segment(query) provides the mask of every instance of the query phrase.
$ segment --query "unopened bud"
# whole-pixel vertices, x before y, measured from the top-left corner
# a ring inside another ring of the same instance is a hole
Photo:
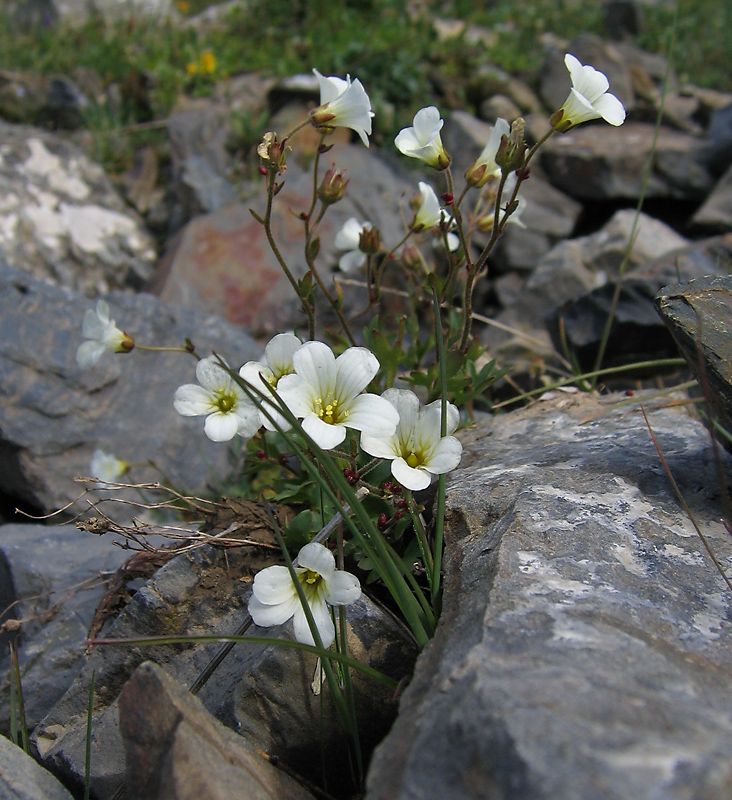
[[[524,137],[525,122],[523,118],[519,117],[512,123],[510,136],[502,136],[496,157],[496,162],[505,174],[523,168],[527,146]]]
[[[375,227],[369,228],[364,227],[359,236],[359,250],[368,255],[374,255],[378,253],[380,248],[380,233],[379,229]]]
[[[406,245],[402,248],[401,257],[403,262],[408,269],[416,271],[420,269],[422,265],[422,260],[418,249],[411,245]]]
[[[477,227],[480,232],[486,234],[491,232],[493,228],[494,224],[494,214],[489,214],[480,218],[477,222]]]
[[[349,181],[344,179],[342,170],[337,170],[335,166],[327,170],[318,189],[318,197],[324,205],[329,205],[340,201],[345,195],[347,185]]]
[[[286,140],[278,142],[276,133],[272,132],[266,132],[262,141],[257,148],[257,152],[261,159],[266,170],[275,172],[279,174],[284,172],[286,168],[286,157],[291,148],[286,144]]]

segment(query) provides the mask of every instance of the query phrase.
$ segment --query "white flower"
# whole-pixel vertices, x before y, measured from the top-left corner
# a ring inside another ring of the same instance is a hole
[[[116,481],[120,477],[127,472],[130,467],[130,463],[116,458],[114,455],[106,453],[100,449],[94,450],[90,464],[90,475],[106,483],[111,483]]]
[[[204,426],[205,434],[213,441],[229,441],[237,434],[246,438],[251,437],[260,427],[260,418],[258,410],[243,390],[219,364],[218,360],[213,355],[199,360],[196,369],[196,377],[200,385],[191,384],[183,385],[176,390],[174,398],[175,411],[184,416],[207,415]]]
[[[83,336],[90,340],[81,344],[77,349],[76,358],[77,364],[83,369],[95,364],[106,350],[117,353],[129,352],[135,346],[132,337],[117,328],[114,321],[109,319],[109,306],[105,301],[100,299],[97,303],[95,311],[87,310],[83,318],[82,331]]]
[[[395,433],[387,438],[364,433],[361,437],[361,448],[371,455],[391,460],[391,472],[395,479],[406,488],[416,491],[428,488],[433,476],[448,472],[458,467],[462,453],[462,446],[458,439],[452,435],[459,422],[459,412],[455,405],[447,404],[447,436],[441,438],[441,401],[436,401],[422,408],[416,395],[411,390],[388,389],[381,396],[390,402],[398,412],[400,420]]]
[[[509,136],[511,128],[504,118],[498,118],[489,135],[488,140],[481,154],[465,173],[466,179],[471,186],[481,188],[491,179],[500,177],[502,171],[495,160],[503,136]]]
[[[370,230],[374,227],[371,222],[360,223],[356,218],[352,217],[346,221],[336,236],[334,241],[335,247],[339,250],[347,251],[339,260],[339,267],[345,273],[361,267],[366,263],[367,254],[360,249],[361,235],[364,230]]]
[[[292,359],[294,354],[302,345],[301,341],[294,333],[284,333],[274,336],[266,346],[263,361],[251,361],[242,366],[239,373],[242,378],[261,392],[266,394],[268,390],[262,382],[262,377],[272,387],[276,389],[281,377],[294,372]],[[268,413],[276,420],[279,427],[286,430],[290,425],[273,403],[262,401]],[[261,424],[269,430],[277,429],[260,408],[259,412]],[[260,404],[255,397],[255,405]]]
[[[369,432],[377,436],[389,436],[395,431],[398,421],[398,413],[391,404],[379,396],[362,392],[379,370],[379,361],[367,348],[351,347],[337,358],[328,346],[319,342],[306,342],[293,356],[294,375],[286,375],[279,380],[278,393],[295,416],[303,419],[302,428],[322,449],[332,449],[342,443],[346,436],[346,427]]]
[[[442,170],[449,166],[451,160],[442,143],[440,133],[444,123],[437,108],[433,106],[428,106],[418,111],[413,120],[413,126],[401,130],[395,139],[395,144],[398,150],[404,155],[422,160],[428,165],[438,170]]]
[[[334,642],[335,632],[328,605],[350,605],[360,598],[361,590],[358,579],[350,573],[336,569],[334,556],[326,547],[317,543],[309,543],[300,550],[295,571],[303,589],[324,647],[328,648]],[[254,623],[259,626],[268,627],[282,624],[292,617],[296,641],[311,645],[315,644],[305,613],[287,566],[276,565],[262,570],[254,578],[252,595],[249,602],[248,609]]]
[[[619,126],[624,122],[626,113],[621,101],[615,96],[608,93],[609,83],[605,75],[591,66],[582,64],[574,55],[566,54],[564,60],[572,81],[572,88],[568,97],[564,104],[552,117],[552,126],[563,132],[585,121],[601,118],[614,126]]]
[[[374,115],[368,95],[358,78],[352,82],[348,74],[345,80],[335,76],[325,77],[314,68],[320,87],[320,106],[311,112],[311,119],[314,125],[323,132],[332,132],[333,127],[346,127],[355,131],[367,147],[369,146],[368,136],[372,131],[372,124],[371,120]]]
[[[419,187],[421,195],[421,202],[411,226],[411,230],[417,233],[423,230],[439,225],[442,219],[442,213],[438,197],[430,185],[424,182],[419,182]]]

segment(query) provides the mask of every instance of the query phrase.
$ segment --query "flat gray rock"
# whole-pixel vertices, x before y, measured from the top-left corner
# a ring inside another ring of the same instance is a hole
[[[72,795],[59,783],[55,777],[41,767],[20,748],[0,734],[0,800],[72,800]]]
[[[77,499],[83,490],[73,476],[89,476],[91,456],[96,447],[136,465],[127,477],[139,482],[160,480],[160,473],[144,465],[151,458],[177,489],[189,492],[201,491],[208,482],[230,474],[229,445],[208,441],[203,431],[203,418],[183,418],[173,410],[173,395],[179,385],[195,382],[195,360],[186,354],[133,352],[128,355],[105,353],[97,364],[83,372],[75,362],[76,349],[82,342],[81,325],[85,311],[95,305],[93,301],[0,264],[0,472],[3,476],[3,493],[49,512]],[[107,296],[112,318],[141,344],[179,346],[189,336],[203,356],[215,351],[237,367],[261,354],[261,350],[246,333],[221,319],[169,306],[151,295],[116,292]],[[86,500],[71,513],[87,509]]]
[[[0,609],[0,613],[12,602],[18,601],[11,618],[24,620],[18,640],[25,710],[28,727],[32,729],[68,689],[84,663],[84,643],[96,609],[107,588],[109,576],[130,554],[116,546],[111,539],[83,532],[71,525],[57,526],[25,524],[0,525],[0,557],[8,566],[8,588],[12,589],[10,601]],[[10,713],[8,693],[0,690],[0,729],[9,730]],[[11,667],[6,653],[0,653],[0,674],[4,683]],[[1,616],[0,623],[9,617]]]
[[[564,396],[517,413],[483,420],[465,435],[466,449],[460,470],[451,477],[448,499],[444,608],[435,639],[419,659],[413,680],[403,697],[398,720],[374,757],[368,783],[367,800],[506,798],[513,800],[679,800],[728,798],[732,771],[732,703],[727,686],[732,673],[732,630],[729,617],[731,595],[675,497],[638,408],[613,408],[619,397]],[[671,469],[709,542],[724,565],[732,563],[732,544],[719,519],[722,515],[708,432],[682,408],[649,411],[650,422]]]

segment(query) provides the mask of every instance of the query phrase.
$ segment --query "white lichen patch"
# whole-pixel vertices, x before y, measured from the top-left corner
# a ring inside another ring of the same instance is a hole
[[[78,162],[74,160],[69,161],[68,167],[64,167],[59,157],[49,151],[40,139],[30,138],[27,143],[31,154],[23,165],[23,170],[38,177],[45,177],[51,190],[57,193],[65,195],[74,200],[82,200],[89,196],[91,190],[87,183],[74,174],[79,168]]]
[[[108,248],[110,237],[121,237],[130,250],[136,250],[144,246],[137,225],[134,220],[122,214],[94,205],[79,206],[61,203],[59,209],[59,216],[62,224],[75,246],[87,253],[94,254],[101,254]],[[151,251],[145,251],[139,256],[152,260],[155,254]]]
[[[723,592],[710,594],[705,597],[705,609],[695,613],[692,617],[692,626],[710,640],[718,639],[728,619],[729,610],[728,606],[727,597]]]
[[[523,592],[528,595],[540,595],[552,592],[559,592],[569,597],[576,598],[588,595],[592,590],[592,585],[588,579],[587,583],[563,577],[555,566],[547,561],[538,553],[519,550],[515,553],[519,563],[518,568],[519,572],[531,576],[535,579]]]
[[[627,545],[616,543],[612,545],[612,553],[615,558],[628,572],[641,577],[645,577],[647,573],[647,569],[645,565]]]
[[[704,558],[698,551],[690,552],[673,544],[665,544],[662,553],[672,559],[680,561],[686,564],[697,566],[704,566],[705,562]]]

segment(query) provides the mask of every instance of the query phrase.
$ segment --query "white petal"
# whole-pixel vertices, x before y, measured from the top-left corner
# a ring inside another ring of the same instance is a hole
[[[369,432],[361,432],[360,443],[361,448],[367,453],[375,457],[386,459],[390,460],[399,457],[401,452],[398,446],[398,442],[395,435],[383,437],[374,436]]]
[[[294,374],[290,374],[282,377],[278,383],[277,388],[277,392],[280,398],[287,406],[291,412],[295,417],[302,418],[313,412],[315,404],[315,391],[301,376]]]
[[[432,474],[441,474],[449,472],[456,468],[459,464],[462,456],[462,446],[458,439],[452,436],[447,436],[441,439],[433,451],[429,459],[422,466]]]
[[[429,106],[419,110],[415,116],[413,122],[414,129],[417,140],[423,145],[427,144],[432,138],[438,135],[445,122],[440,118],[440,111],[434,106]]]
[[[327,580],[335,572],[335,559],[331,551],[326,547],[318,543],[312,542],[302,547],[298,555],[298,562],[300,566],[318,573]]]
[[[327,601],[332,605],[348,605],[358,600],[361,595],[361,588],[357,577],[343,570],[336,570],[326,583],[326,591],[325,596]]]
[[[325,398],[334,394],[337,373],[335,356],[328,346],[320,342],[307,342],[293,355],[293,364],[297,374],[310,386],[317,397]]]
[[[286,566],[276,565],[262,570],[255,575],[253,586],[253,593],[261,603],[268,605],[278,604],[289,601],[292,597],[297,595],[289,570]]]
[[[420,206],[415,217],[414,227],[428,228],[436,226],[441,222],[441,212],[439,200],[431,186],[424,182],[419,182],[419,187],[422,198]]]
[[[605,121],[614,126],[619,126],[624,122],[626,115],[625,109],[621,101],[615,95],[609,94],[605,94],[597,100],[594,105],[596,110]]]
[[[357,218],[353,217],[346,221],[336,236],[334,242],[335,247],[340,250],[356,250],[359,248],[360,236],[364,226]]]
[[[209,356],[200,360],[196,367],[196,377],[199,383],[205,388],[212,391],[226,387],[230,383],[230,378],[220,365],[217,358],[213,356]]]
[[[91,340],[82,343],[78,348],[76,354],[76,360],[79,367],[83,369],[87,368],[98,362],[106,349],[102,342]]]
[[[340,403],[344,403],[364,390],[377,373],[379,369],[379,361],[371,351],[364,347],[350,347],[339,356],[335,362],[337,376],[336,381],[337,390],[335,398]]]
[[[82,334],[85,338],[92,339],[101,339],[109,323],[108,319],[102,320],[96,311],[91,310],[87,310],[83,318],[82,327]],[[99,301],[101,304],[103,301]]]
[[[271,605],[262,604],[255,595],[252,595],[248,604],[248,610],[255,624],[261,627],[268,627],[282,624],[291,618],[296,611],[301,606],[297,594],[288,601],[279,604]]]
[[[391,464],[391,471],[396,480],[405,487],[413,491],[419,491],[428,487],[431,482],[431,475],[424,470],[410,467],[404,459],[400,457],[393,460]]]
[[[261,362],[255,361],[249,361],[240,368],[239,373],[240,377],[246,381],[259,391],[267,395],[268,391],[262,380],[262,376],[271,386],[274,382],[274,376],[272,370],[266,365]]]
[[[310,608],[324,647],[330,647],[335,638],[335,632],[332,620],[327,605],[323,600],[311,604]],[[295,611],[293,616],[294,630],[296,640],[311,645],[315,645],[304,611],[301,605]]]
[[[215,408],[211,394],[206,390],[195,384],[187,384],[178,388],[175,393],[173,402],[175,410],[180,414],[184,416],[197,416],[211,413]]]
[[[229,441],[237,434],[239,426],[240,419],[236,414],[229,412],[225,413],[219,412],[215,412],[207,417],[204,424],[204,430],[208,438],[213,441],[218,442]]]
[[[247,439],[253,436],[259,429],[263,423],[258,408],[248,403],[246,405],[239,403],[233,413],[238,420],[238,424],[236,433],[243,438]]]
[[[349,414],[346,421],[348,426],[357,430],[366,432],[377,437],[385,437],[393,435],[399,422],[399,414],[391,403],[374,394],[363,394],[356,397],[349,409]]]
[[[286,374],[291,373],[294,369],[292,360],[294,354],[302,345],[302,341],[293,333],[288,332],[277,335],[270,340],[265,349],[265,358],[271,370],[277,379]]]
[[[406,155],[410,155],[420,148],[422,144],[417,138],[413,127],[401,129],[395,138],[395,147],[401,152]]]
[[[353,250],[341,256],[338,263],[340,269],[344,272],[350,272],[361,268],[367,262],[367,255],[359,250]]]
[[[317,69],[312,69],[318,79],[320,91],[320,104],[323,105],[334,100],[348,88],[348,82],[336,76],[326,77],[321,74]]]
[[[323,449],[328,450],[335,448],[343,442],[346,436],[347,431],[345,426],[326,423],[315,414],[313,413],[305,417],[302,422],[303,430],[314,440],[317,445]]]
[[[447,403],[447,435],[452,434],[458,427],[460,419],[458,407],[451,403]],[[441,400],[437,400],[425,406],[423,413],[425,417],[434,413],[437,420],[437,426],[438,432],[441,428],[440,422],[441,414]]]

